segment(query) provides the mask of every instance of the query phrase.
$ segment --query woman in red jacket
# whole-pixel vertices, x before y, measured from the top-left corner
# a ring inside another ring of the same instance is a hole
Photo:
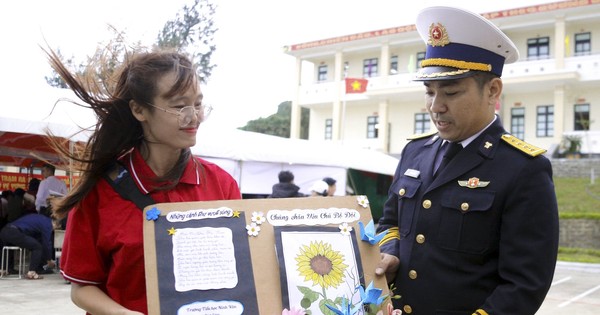
[[[143,53],[133,56],[123,66],[114,87],[98,91],[89,89],[66,69],[56,54],[51,51],[49,57],[51,65],[83,102],[93,109],[98,118],[95,130],[86,146],[83,157],[69,156],[82,162],[83,173],[76,187],[53,208],[56,216],[69,215],[61,259],[61,271],[64,277],[72,283],[72,301],[90,314],[147,314],[142,227],[142,211],[132,202],[121,197],[108,182],[126,171],[142,194],[151,197],[156,203],[210,200],[239,199],[240,193],[237,183],[230,175],[216,165],[192,156],[190,148],[195,145],[198,127],[210,112],[211,108],[203,103],[203,95],[199,87],[200,80],[190,59],[180,53],[162,52]]]

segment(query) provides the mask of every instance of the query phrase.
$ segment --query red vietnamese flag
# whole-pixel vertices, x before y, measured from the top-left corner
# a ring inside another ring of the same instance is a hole
[[[368,80],[366,79],[346,78],[345,80],[346,88],[346,92],[347,94],[352,93],[362,93],[366,92],[366,91]]]

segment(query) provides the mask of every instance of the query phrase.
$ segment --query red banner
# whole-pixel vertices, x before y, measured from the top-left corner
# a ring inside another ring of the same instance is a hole
[[[43,179],[42,175],[33,175],[22,173],[0,172],[0,191],[9,190],[13,191],[18,188],[23,188],[21,189],[27,190],[29,181],[33,178],[37,178],[41,180]],[[66,183],[67,187],[69,187],[69,178],[66,176],[55,176],[61,179]]]
[[[351,93],[362,93],[366,92],[367,85],[369,80],[365,79],[347,78],[345,79],[346,89],[346,93],[350,94]]]

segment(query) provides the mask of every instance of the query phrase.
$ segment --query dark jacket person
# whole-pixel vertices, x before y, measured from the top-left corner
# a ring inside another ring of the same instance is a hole
[[[404,148],[377,231],[387,233],[380,243],[383,258],[376,270],[377,275],[386,273],[388,281],[393,281],[401,298],[394,301],[396,307],[411,315],[454,314],[469,315],[534,315],[541,305],[551,285],[557,256],[558,240],[558,213],[550,161],[542,155],[545,151],[508,134],[495,112],[495,105],[500,101],[503,84],[501,78],[503,64],[518,60],[518,52],[514,44],[498,28],[478,14],[450,7],[434,7],[423,10],[417,17],[417,29],[427,44],[426,55],[416,79],[424,83],[426,106],[437,132],[414,137]]]

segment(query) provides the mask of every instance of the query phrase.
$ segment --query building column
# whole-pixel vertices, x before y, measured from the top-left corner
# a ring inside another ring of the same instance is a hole
[[[565,20],[564,16],[559,16],[561,17],[557,17],[555,24],[555,41],[554,45],[555,57],[555,64],[556,70],[564,69],[565,65],[565,50],[568,49],[565,44],[566,33],[565,28]]]
[[[381,100],[379,103],[378,117],[379,121],[378,131],[379,149],[385,153],[389,153],[389,141],[390,137],[389,132],[389,124],[390,126],[389,117],[389,102],[386,98],[386,100]]]
[[[294,92],[295,94],[292,100],[291,108],[290,131],[290,139],[299,139],[301,130],[301,108],[299,104],[299,98],[301,85],[302,59],[296,56],[296,64],[294,72],[295,76],[295,90]]]
[[[345,104],[342,104],[342,98],[345,97],[345,85],[344,78],[342,78],[342,73],[344,72],[343,59],[343,55],[341,51],[335,53],[334,70],[334,82],[338,82],[338,92],[337,96],[334,100],[332,106],[332,140],[342,140],[343,128],[343,118],[345,108]]]
[[[553,139],[555,143],[560,143],[563,134],[566,128],[565,123],[565,89],[564,85],[557,85],[554,89],[554,135]]]
[[[389,43],[385,42],[387,43],[382,43],[380,55],[380,67],[381,71],[378,75],[380,76],[378,77],[386,78],[385,81],[387,84],[387,77],[389,76],[390,70],[390,50]]]

